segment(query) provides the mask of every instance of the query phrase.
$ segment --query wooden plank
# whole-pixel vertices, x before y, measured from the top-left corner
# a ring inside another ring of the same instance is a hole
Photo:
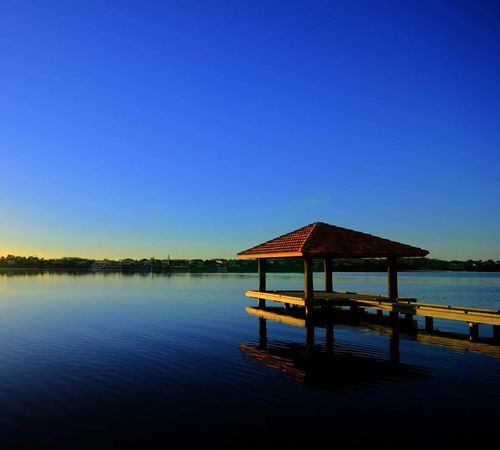
[[[289,293],[280,292],[279,294],[271,291],[264,292],[254,291],[245,291],[245,296],[258,299],[263,299],[281,303],[287,303],[299,306],[305,306],[306,304],[305,299],[300,295],[296,293],[289,294]],[[340,298],[338,299],[331,298],[327,299],[323,298],[315,298],[309,301],[311,305],[320,306],[349,306],[353,304],[352,300]],[[300,291],[301,295],[302,291]]]
[[[341,298],[357,300],[374,300],[379,301],[392,302],[388,296],[381,295],[377,294],[359,293],[353,292],[343,292],[333,291],[332,293],[328,293],[321,291],[315,291],[315,298],[330,298],[337,299]],[[414,298],[404,297],[400,297],[397,301],[403,301],[409,303],[415,303],[417,300]],[[292,290],[288,292],[293,292]]]
[[[248,297],[256,298],[260,298],[277,302],[287,303],[300,306],[304,306],[305,302],[303,298],[296,296],[282,295],[269,292],[248,291],[244,294]]]
[[[461,309],[433,307],[423,306],[422,308],[420,305],[416,307],[416,315],[453,320],[457,320],[482,324],[496,325],[500,325],[500,315],[495,312],[490,313],[480,312],[476,312],[469,310],[466,312]]]
[[[314,294],[314,305],[328,304],[335,306],[347,306],[352,304],[352,301],[358,301],[369,302],[366,307],[380,304],[381,308],[386,309],[392,309],[393,302],[389,301],[387,297],[371,294],[341,293],[338,292],[326,293],[322,291],[316,291]],[[290,303],[300,305],[304,305],[305,296],[303,291],[270,291],[262,292],[251,290],[245,292],[246,296],[254,298],[261,298],[279,302]],[[407,299],[407,304],[415,303],[415,299]]]
[[[354,292],[346,292],[334,291],[330,292],[318,291],[314,291],[314,298],[332,298],[336,299],[340,298],[353,299],[370,299],[390,301],[386,295],[375,294]],[[304,290],[268,290],[267,292],[280,294],[285,295],[293,295],[298,296],[304,298]],[[398,302],[411,302],[413,303],[417,301],[415,298],[403,297],[399,297]]]
[[[493,311],[489,313],[483,312],[476,312],[472,310],[465,310],[461,308],[445,308],[438,306],[425,306],[418,305],[414,306],[416,315],[429,317],[463,321],[468,322],[472,322],[482,324],[496,325],[500,324],[500,315]]]
[[[361,307],[393,311],[404,314],[412,314],[429,317],[463,321],[468,322],[473,322],[483,324],[496,325],[500,325],[500,314],[493,310],[488,311],[482,310],[467,309],[460,307],[450,307],[438,305],[423,305],[419,303],[412,304],[380,302],[368,300],[360,300],[356,302]]]
[[[491,309],[478,308],[472,307],[467,307],[447,305],[424,303],[419,302],[416,306],[419,307],[429,307],[443,309],[447,309],[458,310],[466,312],[472,311],[473,312],[478,313],[495,314],[500,316],[500,311]]]

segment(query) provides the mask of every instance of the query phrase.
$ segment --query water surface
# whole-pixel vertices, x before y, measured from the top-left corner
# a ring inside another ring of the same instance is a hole
[[[267,320],[265,350],[259,330],[259,318],[246,314],[244,305],[254,305],[242,293],[257,286],[256,274],[185,274],[173,275],[73,274],[4,274],[0,274],[0,444],[1,448],[74,448],[99,449],[146,448],[185,448],[209,443],[224,448],[266,448],[334,445],[364,446],[368,444],[401,445],[420,443],[499,443],[497,430],[500,393],[500,359],[483,352],[465,348],[426,344],[403,334],[399,337],[397,361],[391,351],[391,336],[364,327],[341,324],[335,325],[333,346],[328,354],[326,330],[316,329],[314,354],[308,353],[305,329]],[[500,279],[499,274],[429,273],[404,273],[400,275],[400,294],[431,302],[499,309]],[[386,281],[384,274],[337,274],[335,289],[363,292],[385,293]],[[300,274],[270,274],[269,289],[300,289],[303,278]],[[437,321],[438,328],[459,332],[466,331],[462,323]],[[480,332],[486,336],[491,332],[485,327]],[[314,280],[320,285],[321,273]]]

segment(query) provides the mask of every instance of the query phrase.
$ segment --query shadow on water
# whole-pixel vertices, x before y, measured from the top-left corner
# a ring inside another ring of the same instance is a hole
[[[315,389],[325,390],[364,389],[377,384],[390,381],[415,381],[425,379],[428,375],[428,369],[420,366],[400,363],[400,330],[396,327],[392,328],[386,358],[359,355],[345,344],[336,343],[334,330],[337,322],[333,319],[305,320],[300,313],[295,315],[280,308],[247,308],[253,315],[259,315],[259,341],[257,345],[243,343],[239,347],[250,359],[262,365],[278,370],[288,378]],[[268,337],[267,320],[287,321],[293,320],[290,325],[303,326],[305,330],[303,342],[270,341]],[[324,342],[316,343],[316,336],[320,333],[324,333]]]
[[[239,348],[252,360],[262,365],[278,370],[288,378],[313,388],[324,390],[337,390],[345,388],[367,387],[388,381],[413,381],[425,379],[429,374],[429,370],[422,366],[400,363],[400,339],[419,342],[420,344],[451,348],[460,351],[478,353],[500,359],[500,347],[482,342],[470,342],[467,335],[450,332],[417,330],[417,322],[398,321],[396,324],[386,317],[371,314],[334,310],[306,319],[301,308],[266,307],[268,308],[247,307],[246,312],[259,318],[259,341],[257,345],[244,343]],[[357,327],[389,337],[387,358],[359,355],[345,344],[335,343],[334,328],[339,325]],[[269,341],[267,327],[268,320],[304,328],[304,342]],[[315,339],[320,333],[325,335],[323,344],[316,343]]]
[[[486,337],[471,339],[470,334],[451,331],[442,331],[436,328],[431,329],[419,328],[419,322],[413,319],[395,320],[386,315],[369,313],[360,309],[350,310],[335,308],[321,310],[312,317],[306,319],[303,308],[262,307],[253,307],[249,306],[245,309],[248,314],[298,327],[308,328],[308,326],[324,328],[337,324],[361,328],[382,335],[391,336],[391,340],[396,342],[396,336],[399,343],[399,335],[406,340],[418,342],[422,344],[446,347],[456,350],[477,353],[500,359],[500,346],[497,337]]]

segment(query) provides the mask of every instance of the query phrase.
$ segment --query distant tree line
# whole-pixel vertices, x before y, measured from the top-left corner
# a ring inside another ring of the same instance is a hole
[[[69,270],[116,271],[182,272],[226,272],[245,273],[257,271],[257,264],[256,260],[198,259],[161,259],[153,258],[136,260],[129,258],[118,260],[105,259],[98,260],[74,257],[47,259],[34,256],[21,256],[7,255],[0,258],[0,268],[5,269]],[[398,265],[400,271],[473,271],[500,272],[500,261],[485,260],[450,261],[426,258],[400,258]],[[333,259],[333,270],[340,272],[356,271],[379,272],[388,270],[385,259]],[[303,262],[299,259],[270,259],[267,266],[269,272],[303,272]],[[323,271],[323,262],[315,259],[313,267],[315,271]]]
[[[402,271],[475,271],[500,272],[500,261],[488,260],[474,260],[460,261],[454,260],[450,261],[426,258],[400,258],[398,261],[398,269]],[[340,272],[349,272],[353,271],[368,272],[381,272],[387,270],[387,263],[386,259],[370,258],[368,259],[333,259],[333,270]],[[303,272],[304,268],[302,260],[298,259],[270,259],[267,263],[267,271],[272,272]],[[231,260],[230,266],[228,265],[228,271],[233,271],[252,272],[257,270],[257,263],[253,260]],[[313,261],[313,271],[323,271],[323,261],[318,259]],[[229,270],[229,266],[234,270]]]

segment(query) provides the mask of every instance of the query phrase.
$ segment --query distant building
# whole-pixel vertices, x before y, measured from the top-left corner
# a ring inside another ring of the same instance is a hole
[[[217,263],[218,264],[226,264],[227,262],[227,260],[225,259],[214,259],[210,260],[213,261]]]
[[[132,268],[136,263],[136,261],[130,258],[125,258],[120,261],[120,263],[123,269],[125,269]]]
[[[91,269],[96,270],[103,270],[116,268],[116,263],[112,261],[108,260],[97,260],[92,264]]]
[[[123,264],[133,264],[137,261],[135,260],[130,258],[126,258],[119,261]]]
[[[204,267],[204,261],[200,259],[192,259],[194,260],[190,260],[189,265],[190,268],[195,269],[203,269]]]
[[[225,259],[213,259],[211,260],[214,264],[215,262],[215,270],[219,273],[226,273],[227,271],[227,260]]]
[[[190,261],[186,259],[180,259],[176,260],[171,260],[170,263],[171,263],[170,267],[173,269],[181,269],[185,270],[189,269],[189,265]]]

